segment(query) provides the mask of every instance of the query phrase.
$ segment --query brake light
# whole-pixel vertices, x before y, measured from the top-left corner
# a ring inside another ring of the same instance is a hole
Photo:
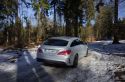
[[[71,54],[71,50],[66,50],[59,52],[58,55],[70,55]]]
[[[38,48],[38,52],[40,53],[44,53],[43,52],[41,48]]]

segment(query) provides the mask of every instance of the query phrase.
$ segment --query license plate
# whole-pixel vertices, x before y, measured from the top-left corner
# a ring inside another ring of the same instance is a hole
[[[58,51],[50,49],[45,49],[45,52],[50,53],[56,53]]]

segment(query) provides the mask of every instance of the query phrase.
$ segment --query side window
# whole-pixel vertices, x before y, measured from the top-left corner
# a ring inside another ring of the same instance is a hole
[[[80,41],[80,44],[83,45],[87,45],[87,43],[82,41]]]
[[[81,41],[79,41],[79,44],[85,44]]]
[[[80,45],[84,43],[80,40],[75,40],[77,41],[77,45]]]
[[[75,40],[71,43],[71,46],[70,47],[76,46],[77,44]]]
[[[71,43],[71,47],[76,46],[81,44],[79,40],[75,40]]]
[[[79,44],[82,45],[87,45],[87,43],[80,40],[79,39]]]

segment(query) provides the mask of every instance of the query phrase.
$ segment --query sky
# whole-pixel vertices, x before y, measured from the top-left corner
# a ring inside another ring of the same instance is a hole
[[[34,11],[32,8],[26,8],[24,4],[20,7],[19,11],[20,9],[19,13],[21,14],[19,14],[20,18],[23,18],[24,16],[28,16],[29,20],[31,20],[33,26],[34,24],[34,27],[37,23],[37,22],[34,15],[35,12]],[[121,19],[125,18],[125,0],[123,3],[119,4],[119,8],[118,15],[120,16],[117,16]],[[48,17],[52,22],[53,19],[53,14]],[[26,26],[24,19],[23,21],[24,22],[23,25]]]
[[[123,3],[119,4],[119,10],[118,15],[119,13],[119,18],[125,18],[125,0]]]

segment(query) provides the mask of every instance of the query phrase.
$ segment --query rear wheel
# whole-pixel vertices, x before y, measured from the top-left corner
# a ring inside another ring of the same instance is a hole
[[[73,66],[71,67],[77,67],[78,65],[78,55],[76,55],[73,62]]]

